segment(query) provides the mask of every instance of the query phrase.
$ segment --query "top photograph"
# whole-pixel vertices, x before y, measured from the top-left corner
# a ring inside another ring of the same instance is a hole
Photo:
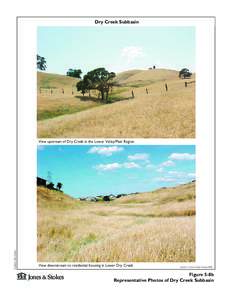
[[[98,26],[58,27],[54,26],[46,27],[37,27],[37,138],[195,138],[195,53],[196,49],[195,40],[195,26],[153,26],[149,27],[139,26],[112,26],[108,27]]]

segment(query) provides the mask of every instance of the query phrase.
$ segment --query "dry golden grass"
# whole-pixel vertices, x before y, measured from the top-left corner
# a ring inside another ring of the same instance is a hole
[[[38,238],[37,251],[38,261],[61,262],[67,261],[72,262],[140,262],[191,262],[195,260],[195,182],[174,188],[163,189],[149,193],[144,193],[123,197],[110,202],[86,202],[73,199],[66,195],[40,187],[38,189]]]
[[[60,115],[64,115],[78,112],[95,107],[100,105],[100,104],[93,101],[89,101],[88,99],[87,101],[79,100],[82,98],[77,96],[76,97],[75,99],[73,96],[68,96],[60,98],[60,95],[58,98],[55,94],[54,96],[42,96],[38,97],[37,108],[37,119],[40,120],[48,119],[56,117]]]
[[[97,137],[112,138],[195,138],[195,84],[193,83],[186,88],[184,86],[184,81],[192,81],[195,77],[190,80],[182,80],[178,78],[178,72],[169,70],[148,70],[146,71],[128,71],[118,75],[118,81],[126,91],[120,93],[120,97],[124,97],[126,100],[93,108],[83,111],[67,115],[60,116],[52,119],[44,120],[38,122],[38,137],[45,138],[59,137],[60,138],[77,138]],[[130,99],[132,88],[135,95],[135,99]],[[166,92],[164,87],[165,81],[168,85],[168,92]],[[147,87],[149,94],[144,91]],[[122,89],[121,86],[118,90]]]
[[[83,97],[76,89],[76,84],[78,80],[70,77],[55,74],[51,74],[38,72],[37,81],[38,96],[37,99],[37,120],[41,120],[50,119],[62,115],[70,114],[78,112],[95,107],[101,104],[91,100],[87,97]],[[63,94],[62,89],[65,89]]]
[[[178,72],[173,70],[163,69],[157,69],[153,70],[135,70],[124,72],[123,72],[118,76],[119,78],[119,82],[122,84],[131,85],[135,84],[134,85],[145,82],[155,83],[160,82],[175,80],[178,78]],[[125,78],[125,72],[127,76]]]
[[[64,88],[68,90],[74,89],[78,80],[78,79],[71,77],[70,77],[63,75],[54,74],[42,72],[37,72],[37,90],[39,91],[40,88],[44,88],[44,89],[48,88],[59,89]]]
[[[142,70],[132,69],[134,70],[130,70],[122,72],[116,75],[118,76],[116,77],[118,82],[121,83],[122,83],[126,80],[132,76],[133,76],[140,73],[140,72],[144,72]]]

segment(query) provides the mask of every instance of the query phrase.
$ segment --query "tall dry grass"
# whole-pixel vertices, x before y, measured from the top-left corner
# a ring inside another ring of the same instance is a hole
[[[74,78],[60,75],[38,72],[37,77],[37,89],[38,93],[37,98],[37,120],[44,120],[75,113],[101,105],[94,100],[93,102],[89,97],[85,97],[79,92],[77,92],[76,85],[78,80]],[[97,94],[92,92],[92,96]]]
[[[119,76],[119,83],[127,90],[120,94],[120,97],[124,97],[126,100],[67,115],[57,117],[53,119],[38,121],[38,136],[42,138],[49,137],[47,138],[58,137],[63,138],[68,137],[73,138],[77,137],[84,138],[86,137],[123,138],[195,138],[195,84],[191,84],[185,89],[183,80],[178,79],[177,72],[166,70],[157,71],[157,73],[151,70],[132,73],[122,75],[122,80]],[[135,99],[130,99],[132,88],[135,95]],[[164,85],[165,81],[168,85],[168,92],[165,91]],[[146,95],[146,87],[149,91]]]
[[[38,236],[37,253],[38,261],[61,262],[67,261],[74,262],[97,262],[101,261],[112,262],[122,261],[135,262],[190,262],[195,261],[195,183],[159,191],[155,192],[133,195],[121,198],[108,203],[101,202],[97,203],[74,200],[65,195],[55,191],[50,191],[44,188],[38,188]]]
[[[71,114],[83,111],[100,105],[100,103],[88,100],[84,101],[79,97],[76,98],[70,95],[65,96],[65,97],[58,96],[54,95],[50,96],[43,95],[38,97],[37,102],[37,120],[44,120],[53,118],[64,115]]]

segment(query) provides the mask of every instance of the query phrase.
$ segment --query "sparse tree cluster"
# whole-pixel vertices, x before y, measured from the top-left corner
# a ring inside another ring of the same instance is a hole
[[[112,80],[117,76],[114,72],[110,72],[108,71],[104,68],[97,68],[87,73],[83,78],[83,80],[79,81],[76,86],[78,91],[80,91],[83,95],[88,92],[90,93],[91,90],[97,90],[100,92],[101,96],[101,101],[107,103],[108,101],[109,91],[112,90],[112,89],[115,84],[116,83]]]
[[[188,78],[189,78],[193,75],[192,74],[189,70],[190,69],[184,68],[180,70],[179,73],[179,78],[183,79]]]
[[[53,190],[57,190],[61,191],[61,189],[63,185],[62,183],[58,182],[56,186],[56,189],[54,183],[50,182],[51,183],[47,184],[47,188]]]
[[[82,73],[81,69],[69,69],[66,74],[68,76],[76,78],[81,79],[81,75]]]
[[[49,189],[53,190],[57,190],[61,191],[61,189],[63,185],[61,182],[59,182],[56,184],[56,188],[55,185],[52,181],[53,181],[52,178],[52,173],[49,171],[48,170],[47,180],[44,181],[47,182],[46,187]]]
[[[61,190],[61,189],[63,185],[62,183],[58,182],[56,188],[57,186],[57,189]]]
[[[46,63],[46,59],[43,57],[37,54],[37,69],[42,70],[42,71],[46,70],[47,66]]]

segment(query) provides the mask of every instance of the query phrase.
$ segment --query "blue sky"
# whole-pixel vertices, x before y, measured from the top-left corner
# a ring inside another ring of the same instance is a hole
[[[64,184],[63,188],[64,192],[74,197],[81,197],[136,192],[151,191],[163,186],[173,186],[184,183],[189,182],[195,178],[195,146],[191,145],[181,146],[166,145],[138,146],[65,146],[56,146],[38,146],[37,157],[37,170],[38,176],[47,179],[49,171],[52,175],[52,180],[55,184],[59,181]]]
[[[185,67],[189,68],[191,71],[195,71],[195,27],[123,27],[119,26],[111,27],[104,27],[97,26],[93,27],[38,27],[37,44],[37,48],[38,54],[45,57],[47,61],[47,68],[46,72],[52,73],[63,74],[70,68],[80,68],[85,73],[93,69],[100,67],[106,67],[109,71],[118,72],[133,69],[146,69],[155,65],[159,68],[163,68],[179,70]]]

